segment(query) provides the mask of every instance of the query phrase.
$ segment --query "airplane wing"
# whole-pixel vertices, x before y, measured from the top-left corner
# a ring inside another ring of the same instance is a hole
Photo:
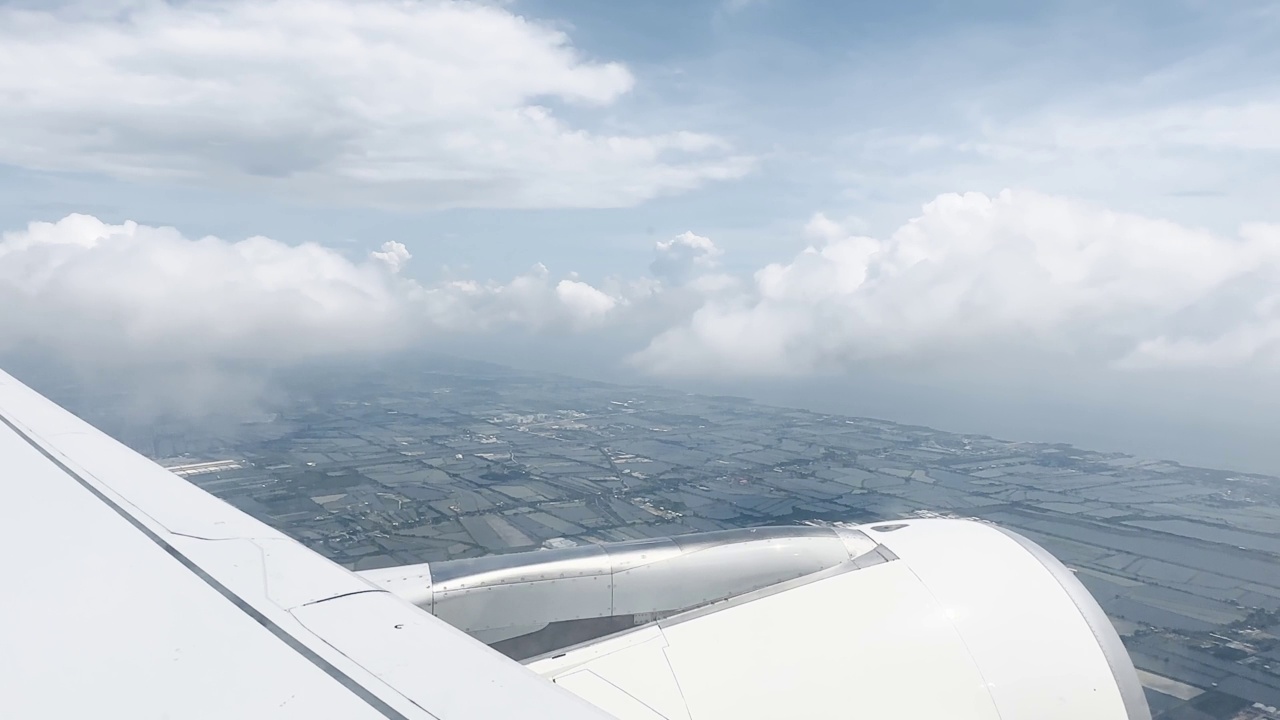
[[[0,609],[0,718],[251,718],[606,718],[600,710],[394,595],[366,581],[152,463],[0,371],[0,475],[5,496],[0,507],[0,533],[7,556]]]
[[[1105,615],[1069,571],[1033,542],[993,526],[968,521],[904,520],[845,529],[776,528],[734,531],[351,573],[170,473],[0,371],[0,536],[8,553],[0,607],[0,718],[126,717],[131,718],[602,718],[709,720],[819,716],[931,718],[1148,720],[1149,714],[1132,663]],[[517,663],[462,630],[512,641],[537,628],[633,619],[641,625]]]

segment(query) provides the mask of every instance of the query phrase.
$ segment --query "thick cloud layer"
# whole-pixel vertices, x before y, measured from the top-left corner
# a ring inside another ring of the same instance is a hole
[[[687,321],[655,338],[633,361],[650,372],[681,375],[787,375],[846,368],[868,361],[954,357],[999,360],[1006,352],[1022,350],[1074,359],[1092,366],[1136,368],[1167,365],[1276,366],[1280,298],[1280,226],[1248,226],[1236,237],[1223,237],[1163,221],[1107,211],[1066,199],[1027,192],[1006,191],[992,198],[981,194],[942,195],[885,240],[842,233],[823,217],[809,226],[822,240],[789,261],[759,269],[749,290],[712,295]]]
[[[557,280],[541,265],[505,283],[449,282],[426,286],[398,275],[411,256],[405,245],[389,241],[362,262],[353,262],[333,249],[313,244],[290,246],[262,236],[232,242],[214,237],[188,239],[172,228],[154,228],[131,222],[113,226],[87,215],[71,215],[55,223],[33,222],[25,231],[6,233],[0,239],[0,352],[42,350],[97,363],[115,360],[132,365],[213,361],[285,363],[325,356],[378,353],[416,345],[449,333],[587,328],[607,318],[619,300],[575,278]]]
[[[568,106],[576,119],[619,101],[637,82],[624,65],[583,59],[565,34],[492,5],[458,1],[235,0],[170,3],[163,0],[73,0],[40,7],[0,4],[0,113],[0,162],[31,168],[101,172],[118,177],[180,179],[268,189],[347,203],[402,206],[604,207],[626,205],[745,173],[751,164],[719,138],[680,129],[599,133],[567,123],[551,106]]]
[[[444,347],[458,335],[580,333],[610,345],[610,355],[652,374],[696,376],[786,376],[846,370],[881,361],[915,363],[959,359],[995,366],[1019,353],[1063,359],[1081,367],[1138,372],[1159,367],[1280,368],[1280,225],[1249,225],[1231,237],[1034,193],[1008,191],[995,195],[942,195],[885,239],[852,235],[821,215],[806,227],[813,244],[789,261],[766,265],[748,279],[725,276],[715,265],[721,251],[710,239],[687,232],[656,244],[651,278],[623,276],[592,284],[572,274],[555,274],[541,264],[508,281],[460,279],[425,284],[406,277],[411,250],[389,241],[360,261],[314,243],[291,246],[260,236],[237,241],[185,238],[178,230],[127,223],[113,226],[83,214],[5,234],[0,243],[0,350],[39,347],[66,354],[145,361],[219,360],[281,362],[352,352],[375,353],[405,347]]]
[[[593,282],[539,265],[506,281],[457,278],[431,283],[412,280],[412,272],[449,259],[424,257],[426,250],[387,241],[360,259],[317,244],[287,245],[261,236],[239,240],[184,237],[179,231],[74,215],[0,236],[0,356],[8,369],[68,363],[94,386],[118,391],[136,416],[220,414],[233,423],[270,392],[270,371],[317,359],[376,356],[396,349],[435,350],[605,379],[624,379],[633,372],[677,378],[684,388],[754,394],[783,402],[1007,435],[1127,447],[1183,458],[1180,444],[1204,450],[1190,460],[1274,470],[1270,438],[1245,442],[1247,433],[1278,421],[1269,398],[1280,377],[1280,225],[1249,225],[1230,237],[1035,193],[942,195],[886,238],[863,237],[819,214],[804,228],[812,247],[745,277],[727,275],[716,265],[716,244],[687,232],[655,246],[655,274],[627,273]],[[1160,418],[1187,420],[1171,441],[1162,440]]]

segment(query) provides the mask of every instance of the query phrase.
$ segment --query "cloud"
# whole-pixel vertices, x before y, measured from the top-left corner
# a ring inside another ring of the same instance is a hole
[[[388,241],[383,244],[380,251],[370,253],[371,258],[385,264],[394,273],[398,273],[407,261],[412,257],[405,245],[395,241]]]
[[[1012,118],[977,111],[954,119],[946,130],[917,128],[913,131],[870,129],[846,136],[842,167],[857,167],[858,171],[836,170],[851,195],[866,202],[883,201],[886,196],[936,195],[939,189],[962,188],[995,191],[1014,183],[1048,193],[1084,197],[1103,204],[1189,221],[1197,210],[1222,230],[1253,216],[1279,186],[1271,169],[1280,153],[1280,138],[1270,129],[1280,124],[1280,87],[1260,87],[1243,97],[1192,98],[1173,103],[1152,102],[1134,107],[1106,97],[1075,105],[1023,109]],[[1189,206],[1188,197],[1202,200]]]
[[[508,280],[455,278],[427,283],[405,276],[407,262],[423,263],[399,242],[387,242],[361,259],[310,242],[291,246],[262,236],[236,240],[185,237],[177,230],[73,215],[0,237],[0,353],[36,347],[63,357],[120,364],[253,362],[278,366],[323,357],[378,354],[403,348],[447,348],[462,338],[500,337],[515,345],[560,344],[573,335],[597,345],[594,357],[627,358],[632,367],[657,375],[725,378],[859,372],[868,367],[929,365],[1007,367],[1023,358],[1054,358],[1087,370],[1141,372],[1157,368],[1280,369],[1280,225],[1251,224],[1231,237],[1137,215],[1112,212],[1077,200],[1025,191],[941,195],[885,238],[858,234],[819,213],[804,228],[813,244],[787,261],[768,264],[746,278],[722,273],[716,265],[722,253],[711,239],[687,232],[656,244],[654,277],[620,275],[594,283],[538,265]]]
[[[1026,146],[1051,147],[1055,149],[1095,151],[1108,149],[1151,148],[1183,150],[1234,150],[1268,152],[1280,152],[1280,138],[1274,130],[1280,123],[1280,99],[1268,98],[1221,102],[1184,103],[1118,115],[1098,117],[1061,116],[1042,119],[1036,128],[1010,128],[1007,141]]]
[[[1208,227],[1228,235],[1243,221],[1259,219],[1280,188],[1280,176],[1273,171],[1280,153],[1280,142],[1271,130],[1280,120],[1280,50],[1275,13],[1260,11],[1270,1],[1224,6],[1185,2],[1168,11],[1169,25],[1152,24],[1149,6],[1059,5],[1038,15],[999,24],[945,22],[922,33],[907,27],[907,42],[891,43],[831,67],[846,91],[840,141],[815,132],[815,146],[827,145],[828,169],[882,236],[926,199],[951,190],[996,192],[1005,187],[1021,187],[1083,199],[1116,209]],[[859,108],[856,98],[873,95],[892,98],[892,102]],[[1192,35],[1171,30],[1174,25],[1198,28]]]
[[[1272,186],[1270,172],[1247,178],[1251,170],[1268,168],[1280,150],[1280,140],[1271,129],[1280,123],[1280,86],[1252,88],[1246,93],[1180,99],[1175,102],[1152,102],[1134,107],[1104,97],[1076,106],[1048,107],[1027,111],[1012,119],[981,118],[976,128],[944,135],[926,134],[869,133],[861,138],[864,149],[885,155],[922,156],[932,163],[961,162],[971,174],[975,164],[989,164],[1000,179],[1036,177],[1041,189],[1069,184],[1087,193],[1090,184],[1101,185],[1114,202],[1117,190],[1183,197],[1225,197]]]
[[[651,273],[659,279],[677,284],[686,282],[697,275],[711,270],[717,263],[723,251],[709,238],[687,231],[668,240],[658,241],[655,245],[655,259],[650,266]]]
[[[5,3],[0,11],[0,162],[28,168],[95,172],[121,178],[197,182],[288,193],[309,199],[381,206],[590,207],[624,206],[745,174],[752,164],[720,137],[684,130],[596,132],[563,119],[594,117],[629,93],[637,79],[622,64],[585,58],[564,33],[491,4],[457,1],[234,0],[169,3],[159,0],[73,0],[38,9]]]
[[[617,300],[588,284],[577,280],[561,280],[555,287],[556,296],[578,325],[587,325],[598,323],[617,306]]]
[[[1118,362],[1120,367],[1132,369],[1145,369],[1162,367],[1199,368],[1234,368],[1262,361],[1274,366],[1280,359],[1280,314],[1274,314],[1264,322],[1248,324],[1234,329],[1218,337],[1208,339],[1159,337],[1141,342],[1133,351]]]
[[[281,365],[321,357],[376,354],[407,347],[417,347],[450,334],[507,331],[539,332],[588,327],[607,317],[621,301],[577,279],[555,279],[542,265],[507,282],[452,281],[426,285],[398,275],[411,256],[404,244],[388,242],[362,260],[353,261],[333,249],[310,243],[289,245],[261,236],[231,242],[217,237],[186,238],[177,229],[150,227],[129,221],[115,226],[88,215],[71,215],[55,223],[33,222],[24,230],[0,237],[0,352],[41,350],[87,362],[123,364],[253,362]]]
[[[572,277],[556,281],[548,268],[540,263],[507,282],[460,280],[420,288],[415,299],[433,331],[457,334],[483,334],[504,333],[515,330],[553,335],[596,327],[613,315],[615,310],[626,305],[626,297],[613,295]]]
[[[292,360],[321,353],[334,346],[390,348],[408,325],[405,309],[406,287],[380,262],[352,263],[333,250],[313,244],[289,246],[262,236],[231,242],[212,237],[188,240],[173,228],[152,228],[132,222],[112,226],[88,215],[71,215],[55,223],[32,223],[25,232],[6,233],[0,243],[0,291],[6,311],[0,326],[0,346],[49,344],[63,351],[134,355],[142,361],[179,357]]]
[[[1012,352],[1035,352],[1079,360],[1095,367],[1148,367],[1152,365],[1274,365],[1280,304],[1280,226],[1249,225],[1236,237],[1226,237],[1160,220],[1107,211],[1075,200],[1029,192],[1005,191],[993,197],[977,193],[941,195],[885,239],[838,233],[830,221],[819,215],[809,229],[823,239],[791,260],[762,267],[746,291],[711,297],[684,323],[659,335],[631,361],[652,373],[675,375],[791,375],[855,368],[861,363],[902,360],[948,362],[959,357],[997,362]],[[1195,317],[1203,308],[1213,308],[1208,317]]]

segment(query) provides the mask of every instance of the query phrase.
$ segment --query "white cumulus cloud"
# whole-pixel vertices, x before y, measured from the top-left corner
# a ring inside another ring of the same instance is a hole
[[[788,262],[771,264],[756,272],[749,291],[711,297],[685,322],[659,335],[631,360],[652,372],[671,374],[792,374],[846,367],[857,362],[902,358],[946,358],[955,353],[997,359],[1008,349],[1027,349],[1126,367],[1156,364],[1239,365],[1274,362],[1280,301],[1274,281],[1280,280],[1280,228],[1255,225],[1230,238],[1160,220],[1111,212],[1068,199],[1028,192],[1005,191],[995,196],[944,194],[924,207],[923,212],[883,239],[836,232],[831,222],[820,216],[809,228],[824,239]]]
[[[316,244],[287,245],[261,236],[238,240],[184,237],[178,230],[72,215],[54,223],[38,222],[0,237],[0,352],[40,348],[68,357],[146,362],[260,361],[277,364],[330,355],[379,352],[407,347],[447,347],[457,337],[500,337],[513,344],[560,343],[569,333],[600,341],[599,357],[625,358],[648,373],[712,377],[789,375],[851,370],[877,363],[1007,363],[1024,352],[1102,371],[1179,367],[1280,369],[1280,226],[1255,224],[1229,236],[1032,192],[1006,191],[999,194],[941,195],[886,238],[862,236],[819,214],[805,228],[813,244],[787,261],[766,265],[747,278],[724,274],[716,266],[721,253],[711,239],[686,232],[656,245],[661,278],[626,273],[594,284],[538,265],[510,279],[459,278],[423,283],[406,274],[407,264],[425,262],[394,240],[358,259]]]
[[[386,264],[389,269],[393,272],[398,272],[411,257],[410,253],[404,244],[396,241],[387,241],[382,245],[380,250],[371,253],[372,258]]]
[[[617,102],[637,81],[624,65],[585,58],[562,32],[491,4],[461,1],[232,0],[171,3],[160,0],[73,0],[45,5],[2,4],[0,12],[0,162],[29,168],[99,172],[118,177],[174,179],[282,191],[313,199],[394,206],[602,207],[627,205],[746,173],[751,163],[720,138],[677,128],[648,132],[597,132],[568,122],[551,106],[573,106],[581,118]]]
[[[652,274],[659,279],[675,283],[683,283],[714,268],[723,252],[710,238],[697,235],[689,230],[670,239],[658,241],[655,245],[655,258],[650,267]]]
[[[576,280],[561,280],[555,287],[556,296],[568,311],[575,322],[581,325],[589,325],[600,321],[617,306],[617,300],[598,289],[584,282]]]
[[[579,279],[557,279],[542,265],[507,282],[452,281],[425,285],[399,275],[411,254],[402,243],[388,241],[362,261],[354,261],[332,249],[315,244],[288,245],[262,236],[233,241],[215,237],[187,238],[176,229],[151,227],[133,222],[112,225],[89,215],[72,215],[55,222],[33,222],[24,230],[0,235],[0,352],[42,350],[91,362],[116,359],[133,364],[215,361],[285,363],[332,355],[371,354],[420,345],[449,334],[586,328],[602,321],[620,301]]]
[[[548,268],[540,263],[507,282],[464,280],[457,280],[421,288],[414,298],[425,313],[431,328],[453,333],[479,334],[504,332],[515,329],[533,332],[557,333],[584,330],[599,326],[618,307],[625,303],[625,298],[606,292],[573,277],[557,280]]]
[[[131,222],[113,226],[89,215],[71,215],[55,223],[33,222],[25,232],[6,233],[0,241],[0,296],[6,311],[0,317],[0,347],[44,345],[70,353],[128,353],[143,361],[182,357],[230,357],[246,359],[293,359],[310,356],[333,346],[339,336],[347,347],[391,348],[405,326],[405,286],[378,262],[352,263],[333,250],[313,244],[289,246],[261,236],[232,242],[213,237],[186,239],[176,229],[150,227]]]

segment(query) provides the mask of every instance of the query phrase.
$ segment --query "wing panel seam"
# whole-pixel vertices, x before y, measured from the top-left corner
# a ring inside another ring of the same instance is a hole
[[[198,578],[304,658],[389,720],[409,720],[409,718],[343,671],[332,664],[211,575],[183,553],[109,497],[93,484],[52,454],[47,448],[0,412],[0,421],[20,438],[80,485]]]

